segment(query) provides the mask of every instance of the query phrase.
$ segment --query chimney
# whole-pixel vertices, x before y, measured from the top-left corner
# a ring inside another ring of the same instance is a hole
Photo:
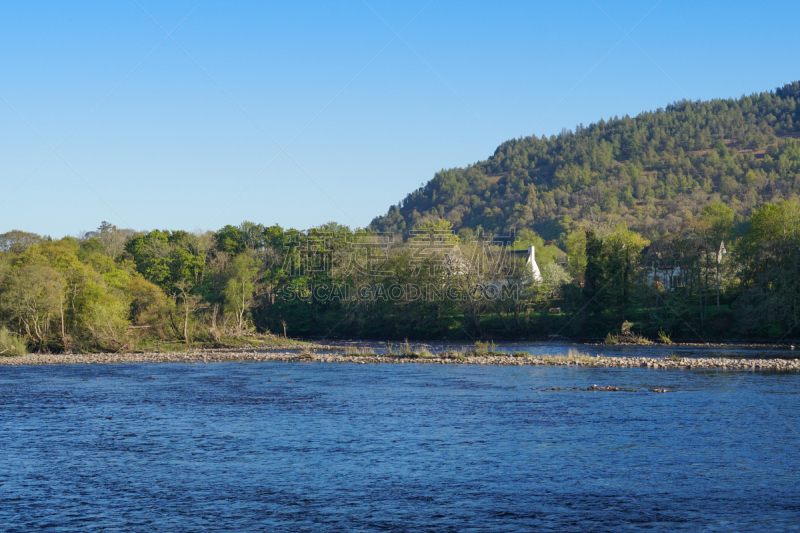
[[[535,246],[529,246],[528,251],[528,256],[527,263],[530,267],[535,281],[540,282],[543,280],[540,270],[536,262],[535,257]]]

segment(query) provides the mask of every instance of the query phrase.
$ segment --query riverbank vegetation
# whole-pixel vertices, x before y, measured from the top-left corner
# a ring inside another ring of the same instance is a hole
[[[541,277],[536,279],[525,256],[491,238],[478,244],[453,237],[445,220],[419,226],[430,239],[424,249],[400,238],[376,247],[374,234],[333,225],[302,232],[248,223],[199,234],[176,231],[129,232],[104,223],[97,231],[56,240],[20,232],[0,236],[6,244],[0,254],[0,344],[5,356],[26,349],[43,352],[166,350],[232,346],[274,348],[295,347],[287,337],[436,338],[606,338],[608,342],[631,342],[760,338],[777,340],[791,337],[800,321],[800,202],[792,200],[757,207],[745,224],[737,227],[733,210],[720,203],[708,204],[696,221],[677,232],[651,241],[621,225],[583,224],[568,234],[563,258],[539,257]]]

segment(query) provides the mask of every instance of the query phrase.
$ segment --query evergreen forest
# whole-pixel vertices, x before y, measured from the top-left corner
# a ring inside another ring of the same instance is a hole
[[[371,223],[379,231],[407,232],[422,220],[441,218],[450,221],[456,230],[506,232],[512,229],[532,228],[547,240],[563,238],[579,221],[623,223],[650,239],[677,232],[696,221],[705,205],[720,201],[733,209],[740,225],[763,202],[775,203],[800,196],[800,81],[775,90],[729,100],[683,101],[633,117],[616,117],[555,135],[514,139],[501,144],[489,159],[467,167],[444,170]]]

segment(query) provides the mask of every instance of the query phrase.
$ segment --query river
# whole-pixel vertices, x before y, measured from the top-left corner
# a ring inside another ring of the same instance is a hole
[[[0,531],[518,531],[787,531],[800,529],[800,374],[566,367],[439,365],[373,365],[263,362],[257,363],[82,365],[1,368],[0,378]],[[634,389],[642,392],[578,391],[594,384]],[[650,393],[652,388],[668,388],[669,394]]]

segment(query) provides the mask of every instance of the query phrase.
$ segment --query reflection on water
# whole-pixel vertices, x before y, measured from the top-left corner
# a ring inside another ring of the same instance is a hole
[[[4,368],[0,375],[0,531],[427,531],[787,531],[800,525],[799,455],[800,399],[798,374],[563,367],[424,365],[273,363],[94,365]],[[670,394],[576,391],[594,384],[633,389],[669,388]]]

